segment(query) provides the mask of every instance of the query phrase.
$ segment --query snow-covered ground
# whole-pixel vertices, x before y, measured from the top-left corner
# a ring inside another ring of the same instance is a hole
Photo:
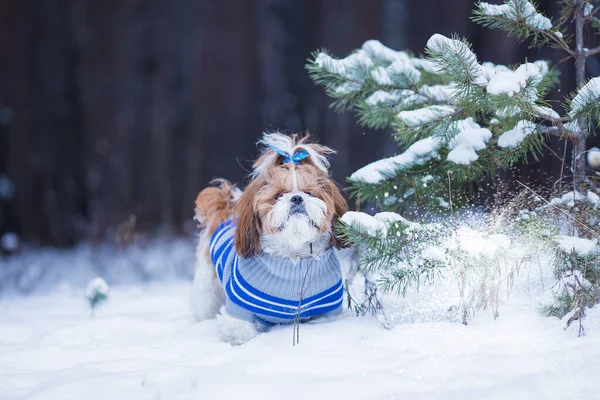
[[[523,271],[510,299],[501,307],[499,319],[494,321],[489,311],[481,311],[469,327],[456,322],[456,316],[447,312],[455,300],[452,282],[425,289],[402,300],[386,295],[384,303],[393,328],[386,330],[372,316],[356,317],[349,311],[333,321],[300,326],[300,344],[292,346],[292,328],[288,326],[275,329],[241,346],[233,347],[219,341],[215,320],[194,323],[189,306],[190,281],[174,281],[163,283],[113,285],[106,303],[99,307],[92,320],[84,295],[85,285],[67,283],[27,296],[9,294],[0,299],[0,399],[128,399],[445,399],[597,399],[600,388],[600,312],[588,329],[586,337],[577,338],[575,330],[563,331],[564,321],[539,315],[536,308],[549,289],[547,274],[540,270]]]

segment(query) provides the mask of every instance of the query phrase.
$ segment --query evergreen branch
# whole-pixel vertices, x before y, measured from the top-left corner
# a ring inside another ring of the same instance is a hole
[[[338,237],[345,243],[350,243],[355,246],[360,257],[359,265],[367,272],[382,274],[378,282],[384,291],[392,291],[405,295],[408,288],[418,289],[422,283],[431,283],[435,277],[441,274],[441,269],[446,265],[440,261],[421,257],[423,249],[445,233],[445,228],[438,224],[420,224],[412,223],[403,219],[389,221],[385,226],[380,222],[381,226],[373,233],[373,227],[368,228],[355,221],[348,223],[340,221],[337,228],[340,233]],[[367,218],[378,221],[374,218],[361,214]]]
[[[556,47],[561,48],[571,55],[574,54],[560,32],[552,32],[552,22],[537,12],[535,5],[528,1],[524,0],[506,0],[503,5],[493,5],[483,2],[477,3],[477,8],[474,12],[473,20],[481,25],[494,29],[500,28],[521,41],[531,39],[532,46],[539,47],[548,44],[552,44]]]
[[[572,94],[570,100],[568,100],[567,105],[569,109],[569,117],[573,120],[578,119],[577,123],[580,131],[585,129],[586,122],[589,128],[593,120],[600,120],[600,77],[596,77],[591,79],[586,83],[580,87],[578,91]]]
[[[544,134],[548,134],[562,139],[572,141],[577,139],[577,135],[567,133],[567,132],[564,127],[554,126],[540,126],[538,127],[540,131],[540,132]]]

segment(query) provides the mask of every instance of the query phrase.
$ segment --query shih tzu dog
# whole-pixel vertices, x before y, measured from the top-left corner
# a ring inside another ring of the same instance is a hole
[[[196,318],[200,320],[217,317],[222,340],[235,344],[244,343],[272,325],[303,321],[319,316],[335,314],[341,310],[343,291],[340,263],[333,249],[341,246],[333,231],[336,222],[347,210],[347,204],[338,187],[329,175],[327,155],[335,151],[322,145],[307,142],[308,136],[267,133],[259,142],[262,147],[262,154],[254,164],[250,183],[243,192],[225,180],[216,180],[217,187],[209,187],[200,192],[196,200],[195,218],[200,224],[201,232],[196,254],[195,276],[192,294],[192,305]]]

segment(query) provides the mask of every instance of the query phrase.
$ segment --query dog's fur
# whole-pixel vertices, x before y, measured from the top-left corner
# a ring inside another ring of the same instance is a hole
[[[215,317],[225,302],[225,293],[214,271],[209,251],[210,238],[220,224],[229,219],[235,219],[237,223],[234,239],[236,251],[242,257],[252,257],[263,252],[276,257],[292,259],[315,257],[323,250],[331,246],[339,248],[341,244],[332,233],[336,222],[347,210],[347,204],[339,188],[329,175],[327,155],[335,151],[322,145],[307,142],[308,136],[293,135],[288,136],[277,133],[264,134],[259,144],[263,145],[262,154],[254,164],[250,182],[243,193],[226,180],[216,180],[217,187],[209,187],[201,191],[196,200],[195,219],[200,223],[201,233],[196,255],[195,277],[192,295],[192,306],[197,319],[202,320]],[[233,318],[222,311],[218,318],[222,339],[234,344],[243,343],[258,334],[257,325]],[[282,157],[274,150],[274,146],[290,154],[303,149],[310,155],[297,165],[284,162]],[[302,210],[295,210],[291,200],[293,196],[301,196]]]

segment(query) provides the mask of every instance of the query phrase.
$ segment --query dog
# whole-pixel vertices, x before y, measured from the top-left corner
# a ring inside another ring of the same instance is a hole
[[[195,219],[200,223],[200,236],[196,251],[195,273],[192,294],[192,307],[197,321],[217,317],[221,340],[237,345],[247,342],[271,326],[338,314],[341,310],[344,292],[340,264],[334,249],[346,246],[334,235],[335,222],[349,209],[341,190],[330,176],[328,155],[335,153],[331,148],[315,143],[308,143],[308,135],[286,135],[277,132],[265,133],[258,143],[263,149],[250,174],[251,180],[243,192],[223,178],[213,181],[215,185],[202,190],[196,198]]]

